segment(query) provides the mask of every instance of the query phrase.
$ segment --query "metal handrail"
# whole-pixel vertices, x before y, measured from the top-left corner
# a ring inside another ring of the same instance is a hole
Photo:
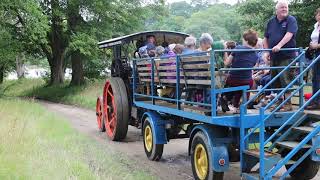
[[[269,86],[278,78],[287,70],[288,70],[290,66],[291,66],[295,63],[296,63],[297,60],[302,57],[303,54],[304,56],[304,52],[303,52],[298,56],[290,63],[289,64],[286,68],[281,71],[262,88],[261,87],[260,91],[244,104],[242,105],[245,107],[247,107],[249,103],[250,103],[255,99],[262,93],[263,93],[265,89]]]
[[[307,84],[304,83],[300,85],[298,89],[297,87],[294,92],[293,90],[293,94],[292,92],[291,95],[288,97],[275,108],[265,119],[266,120],[272,116],[272,114],[273,116],[276,111],[277,113],[277,109],[278,110],[286,103],[299,91]],[[263,107],[266,109],[269,109],[265,107]]]
[[[265,106],[265,109],[267,109],[279,99],[289,88],[290,87],[306,72],[320,59],[320,56],[318,57],[311,63],[301,72],[299,72],[299,75],[287,85],[287,87],[282,90],[270,103]]]
[[[303,84],[293,92],[290,96],[290,98],[288,98],[283,102],[281,104],[265,118],[253,128],[253,130],[246,135],[245,137],[244,135],[244,140],[246,140],[249,136],[253,134],[253,132],[259,128],[260,124],[262,121],[264,122],[269,118],[282,106],[279,106],[282,105],[285,103],[299,90],[304,86],[306,85],[304,84]],[[300,72],[300,73],[286,88],[281,91],[277,97],[279,98],[284,92],[288,90],[288,88],[294,84],[300,77],[301,76],[315,64],[320,58],[320,56],[318,57],[303,70],[305,71]],[[283,125],[275,132],[278,132],[270,136],[269,139],[263,144],[265,145],[274,137],[278,134],[280,129]],[[268,105],[263,108],[262,107],[263,111],[264,111],[270,107],[270,104],[274,103],[276,100],[276,98],[274,98]],[[287,122],[283,124],[288,124]],[[305,107],[305,104],[302,106]],[[279,72],[278,76],[280,74]],[[297,111],[298,112],[302,110]],[[270,82],[272,82],[271,80]]]
[[[269,175],[267,176],[272,176],[274,174],[286,163],[299,151],[302,147],[303,146],[313,137],[317,134],[318,134],[320,130],[320,126],[318,126],[312,131],[301,141],[300,142],[291,152],[287,155],[273,168],[267,173]],[[320,90],[318,90],[316,94],[318,95],[320,94]],[[308,105],[311,101],[311,97],[308,101]]]
[[[274,111],[273,110],[271,114],[268,114],[268,116],[264,118],[263,122],[264,122],[274,114],[281,106],[282,105],[285,103],[286,103],[288,99],[289,99],[302,88],[305,86],[305,83],[303,84],[292,93],[287,99],[287,100],[284,101],[283,104],[280,104]],[[252,129],[251,129],[250,133],[249,133],[243,138],[246,139],[251,135],[260,127],[260,123],[259,123]],[[265,107],[264,107],[259,110],[263,109],[262,110],[264,113],[266,108]]]
[[[265,146],[268,142],[270,142],[284,127],[285,129],[285,126],[289,124],[298,113],[302,111],[305,107],[309,105],[312,100],[320,94],[320,90],[318,90],[312,97],[297,110],[284,124],[277,129],[277,131],[272,134],[264,143]]]
[[[297,62],[296,61],[305,53],[302,53],[297,57],[290,63],[289,64],[287,67],[287,68],[284,69],[272,79],[262,88],[258,91],[258,93],[251,98],[245,103],[241,105],[245,109],[247,108],[248,104],[258,97],[261,93],[265,92],[265,89],[272,84],[275,80],[276,79],[282,75],[282,73],[284,73],[288,68],[289,67],[293,64]],[[254,131],[259,128],[260,123],[258,123],[254,129],[255,130],[248,133],[248,134],[244,136],[244,140],[246,140],[249,136],[253,134]]]
[[[219,71],[240,71],[255,70],[266,70],[279,69],[283,69],[287,67],[288,66],[278,66],[274,67],[264,67],[248,68],[220,68]],[[292,69],[301,68],[299,67],[301,66],[292,66],[288,68]]]
[[[218,50],[212,50],[215,52],[254,52],[265,51],[270,52],[273,50],[271,49],[222,49]],[[299,51],[302,49],[298,48],[281,48],[280,51]]]

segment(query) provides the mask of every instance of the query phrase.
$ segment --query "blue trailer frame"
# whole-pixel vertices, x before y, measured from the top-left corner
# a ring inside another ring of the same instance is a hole
[[[240,154],[241,176],[247,179],[272,179],[276,172],[290,160],[305,145],[312,140],[312,146],[302,157],[295,162],[281,178],[284,178],[292,171],[306,158],[311,154],[314,161],[319,161],[320,155],[314,152],[320,148],[320,138],[318,134],[320,131],[320,125],[318,125],[291,151],[282,159],[274,159],[266,162],[265,151],[274,148],[276,143],[281,141],[286,138],[290,131],[301,124],[306,118],[304,111],[305,107],[309,105],[312,100],[319,95],[320,91],[316,92],[308,101],[304,102],[304,93],[303,89],[306,85],[303,79],[303,75],[319,61],[320,57],[315,58],[307,67],[304,63],[304,50],[297,48],[285,48],[280,51],[294,51],[300,53],[288,66],[278,67],[271,67],[267,69],[282,69],[280,73],[278,74],[262,88],[259,90],[249,90],[249,86],[243,86],[217,89],[215,82],[215,63],[216,65],[215,53],[254,51],[273,51],[269,49],[235,50],[214,50],[205,53],[210,53],[211,88],[210,92],[211,98],[211,103],[203,103],[187,101],[181,99],[180,68],[180,58],[187,56],[198,56],[199,53],[188,55],[180,55],[176,56],[176,95],[175,99],[160,97],[154,92],[155,86],[155,58],[137,59],[133,60],[133,81],[132,88],[133,106],[142,109],[146,112],[152,112],[175,116],[196,121],[202,124],[194,128],[190,135],[191,140],[195,132],[200,131],[206,132],[206,135],[212,147],[213,158],[219,159],[215,153],[220,152],[221,157],[229,158],[224,145],[219,145],[235,140],[221,137],[216,133],[210,130],[210,126],[237,128],[240,132],[238,137],[240,140]],[[242,102],[240,109],[240,114],[217,116],[217,94],[234,91],[243,91]],[[151,95],[137,93],[137,62],[143,60],[151,60]],[[276,90],[281,92],[265,107],[260,108],[259,113],[253,114],[248,114],[247,109],[248,105],[261,94],[267,91],[273,91]],[[243,170],[248,166],[253,159],[248,159],[245,153],[249,148],[249,143],[259,142],[259,155],[258,160],[260,164],[258,177],[247,173]],[[279,77],[290,68],[299,69],[299,73],[289,85],[280,89],[275,89],[267,88]],[[181,103],[204,106],[211,108],[211,116],[181,110]],[[299,107],[297,110],[288,112],[277,112],[287,101],[299,92]],[[288,90],[292,90],[292,94],[271,112],[267,112],[267,109],[277,102],[284,94]],[[235,70],[239,71],[248,70],[259,70],[268,68],[222,68],[218,71],[230,71]],[[162,106],[155,104],[156,100],[160,100],[173,102],[176,106],[175,108]],[[216,164],[216,160],[212,165],[213,169],[218,172],[227,171],[228,159],[224,167]],[[152,104],[137,100],[138,97],[146,97],[151,99]],[[270,134],[264,132],[267,127],[276,127],[275,133]],[[256,91],[256,95],[247,100],[245,93]],[[160,126],[166,123],[173,123],[173,121],[167,122],[162,121],[157,118],[159,128],[165,128],[165,126]],[[160,137],[161,140],[155,140],[165,145],[166,141]],[[157,129],[157,121],[153,126]],[[279,134],[283,129],[285,133]],[[293,85],[299,86],[293,89]],[[268,147],[271,141],[272,145]]]

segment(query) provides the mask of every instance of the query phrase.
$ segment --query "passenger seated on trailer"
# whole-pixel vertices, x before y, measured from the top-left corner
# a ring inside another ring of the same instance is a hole
[[[141,47],[140,41],[141,40],[137,41],[137,45],[138,47],[138,43],[139,41],[139,46],[140,46],[138,51],[140,56],[140,58],[144,58],[153,57],[155,56],[155,51],[156,45],[155,47],[156,41],[155,36],[153,35],[148,35],[147,37],[147,41],[145,45]]]
[[[176,44],[174,48],[173,47],[173,52],[177,55],[179,55],[183,53],[184,47],[182,44]]]
[[[199,39],[199,41],[200,47],[196,50],[199,52],[207,52],[211,50],[212,48],[213,40],[212,36],[208,33],[203,33]],[[194,99],[192,99],[196,102],[204,103],[205,96],[208,96],[206,97],[210,98],[210,90],[204,89],[196,89],[198,90],[194,91],[194,96],[193,94]],[[199,63],[210,63],[207,61],[203,61],[205,62],[196,62]],[[203,55],[210,55],[210,53],[206,53],[204,54],[200,54]],[[210,100],[208,98],[206,102],[210,102]],[[199,78],[200,77],[196,78],[199,79]]]
[[[263,70],[259,70],[253,73],[254,87],[257,88],[259,86],[265,86],[267,82],[271,79],[270,73],[270,69],[265,69]],[[263,68],[270,67],[270,58],[269,53],[265,52],[266,53],[262,53],[262,61],[258,61],[257,66],[258,67]],[[268,95],[270,92],[270,91],[265,93]]]
[[[150,43],[149,44],[148,42],[147,46],[146,50],[147,48],[147,53],[149,57],[155,57],[156,53],[156,46],[154,44]]]
[[[165,54],[165,48],[161,46],[157,46],[155,50],[155,57],[159,57],[159,58],[164,56]]]
[[[184,47],[180,44],[171,44],[167,47],[169,47],[169,49],[168,53],[163,55],[161,58],[174,58],[174,61],[177,54],[181,54]],[[159,96],[163,97],[174,98],[175,94],[175,88],[173,87],[165,86],[162,89],[158,89],[157,91],[159,95]],[[168,63],[164,63],[161,65],[168,66],[175,66],[175,61]],[[176,76],[167,76],[166,79],[176,79]],[[167,70],[164,72],[175,72],[175,70]]]
[[[190,55],[191,57],[191,54],[199,52],[200,51],[196,50],[196,38],[192,36],[188,36],[190,37],[186,37],[184,43],[184,48],[182,52],[182,55]],[[187,101],[197,101],[196,98],[196,89],[188,89],[187,93],[186,91],[187,96],[187,98],[186,96]],[[194,64],[198,62],[189,62],[187,63],[183,63],[186,64]],[[190,72],[194,71],[196,70],[187,70]]]
[[[213,40],[212,36],[208,33],[203,33],[199,39],[200,48],[199,46],[198,50],[199,52],[203,52],[210,51],[212,48]]]
[[[224,63],[223,59],[224,57],[224,53],[222,52],[216,52],[214,53],[215,61],[215,71],[217,71],[219,69],[224,67]],[[225,81],[225,73],[221,71],[219,71],[218,74],[218,79],[216,79],[216,88],[218,88],[219,89],[224,87]],[[211,46],[211,50],[221,50],[225,49],[225,42],[221,40],[217,41],[213,41],[212,45]],[[205,98],[204,99],[205,103],[211,103],[211,95],[210,91],[206,91],[205,96],[207,97]],[[210,61],[209,62],[210,64]]]
[[[168,47],[167,51],[162,57],[164,58],[175,57],[176,55],[175,51],[174,53],[174,49],[176,46],[176,44],[172,44],[168,45]]]
[[[140,58],[148,58],[149,57],[147,49],[147,46],[143,46],[139,48],[139,54]]]
[[[147,43],[145,44],[151,44],[156,45],[156,39],[154,35],[148,35],[147,38]]]
[[[234,49],[236,46],[236,42],[234,41],[228,41],[224,44],[226,44],[226,49]],[[227,52],[228,55],[232,54],[230,53],[232,52]]]
[[[196,38],[192,36],[188,36],[190,37],[186,37],[184,42],[184,46],[185,46],[182,52],[182,55],[190,54],[195,53],[200,51],[196,50]]]
[[[143,41],[141,40],[137,40],[136,43],[136,48],[137,48],[135,52],[134,53],[134,58],[141,58],[140,53],[139,55],[139,50],[143,45]]]
[[[252,52],[233,52],[229,56],[225,52],[225,65],[229,65],[233,68],[252,68],[256,65],[258,60],[258,56],[256,52],[250,51]],[[241,70],[237,71],[230,71],[226,81],[226,87],[232,87],[248,85],[251,88],[253,84],[252,75],[252,70]],[[224,111],[229,111],[228,102],[232,100],[233,109],[233,113],[239,113],[239,105],[242,94],[241,90],[240,91],[232,92],[224,93],[220,99],[223,112]],[[248,49],[248,50],[252,49],[256,46],[258,39],[257,32],[251,29],[244,32],[243,36],[243,45],[238,46],[234,49]],[[250,94],[248,91],[247,95],[247,99],[249,99]]]
[[[215,63],[215,68],[219,69],[224,67],[224,62],[223,57],[224,59],[224,53],[222,52],[216,52],[215,54],[214,52],[215,59],[216,65]],[[221,50],[225,49],[225,42],[221,40],[217,41],[214,41],[212,45],[212,50]]]
[[[169,47],[169,52],[161,57],[164,58],[168,58],[172,60],[175,60],[176,55],[177,55],[181,54],[184,47],[182,45],[178,44],[170,44]],[[163,63],[163,65],[168,66],[175,66],[177,62],[173,61],[168,63]],[[167,79],[176,79],[176,76],[167,76]],[[166,72],[175,72],[175,70],[169,69],[170,70],[166,70]]]
[[[155,47],[156,49],[155,45],[156,41],[155,42],[155,37],[154,35],[150,35],[148,36],[147,37],[147,43],[146,45],[139,48],[139,54],[141,58],[147,58],[154,57],[155,55]],[[146,83],[147,93],[148,94],[150,94],[150,83]],[[151,64],[148,64],[145,66],[150,67],[151,67]],[[152,71],[147,71],[150,72]]]

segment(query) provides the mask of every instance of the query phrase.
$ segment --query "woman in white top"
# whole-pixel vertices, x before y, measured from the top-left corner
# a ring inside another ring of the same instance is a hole
[[[317,50],[316,51],[316,56],[317,58],[320,54],[320,12],[320,8],[318,8],[315,13],[315,18],[317,22],[315,23],[313,33],[312,31],[311,37],[311,41],[309,47],[311,49]],[[314,65],[313,70],[313,75],[312,82],[313,94],[315,94],[320,88],[320,60]],[[320,109],[320,98],[319,96],[315,98],[311,105],[306,108],[308,109]]]

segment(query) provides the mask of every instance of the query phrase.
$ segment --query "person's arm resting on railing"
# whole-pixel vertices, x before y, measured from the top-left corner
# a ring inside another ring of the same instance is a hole
[[[268,49],[269,48],[268,39],[267,37],[264,37],[263,42],[263,47],[264,49]]]
[[[233,56],[231,55],[228,56],[226,52],[224,55],[224,65],[227,66],[231,65],[233,58]]]
[[[287,32],[280,42],[275,46],[272,48],[272,51],[275,52],[279,52],[279,51],[284,45],[290,41],[294,34],[290,32]]]

